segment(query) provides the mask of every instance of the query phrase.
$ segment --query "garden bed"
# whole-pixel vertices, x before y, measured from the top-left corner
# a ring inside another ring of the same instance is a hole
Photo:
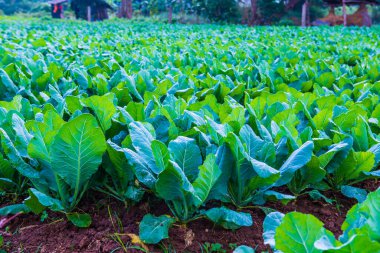
[[[114,200],[97,195],[89,195],[84,201],[81,207],[84,211],[92,214],[93,223],[89,229],[81,229],[74,226],[62,216],[49,212],[48,218],[42,223],[39,216],[28,214],[22,215],[17,218],[7,227],[7,231],[0,231],[4,235],[5,243],[5,249],[9,252],[42,252],[80,252],[84,253],[107,252],[123,252],[121,246],[118,242],[118,237],[128,248],[128,252],[142,252],[142,250],[134,249],[133,246],[141,246],[132,244],[130,234],[139,235],[138,226],[144,215],[150,213],[157,215],[168,214],[166,204],[147,199],[137,206],[130,207],[127,211],[121,203]],[[174,226],[170,231],[170,238],[157,246],[150,246],[149,251],[154,252],[161,252],[165,248],[171,248],[179,252],[200,252],[202,247],[213,247],[218,248],[219,243],[227,253],[235,246],[245,245],[257,248],[258,252],[270,249],[264,244],[262,235],[263,231],[262,225],[266,215],[260,208],[243,210],[252,214],[254,222],[253,227],[245,227],[234,231],[230,231],[217,227],[209,221],[201,219],[190,223],[186,226]],[[313,200],[306,194],[285,205],[275,202],[268,203],[266,207],[285,213],[296,211],[314,215],[325,223],[325,227],[334,233],[337,238],[341,233],[341,226],[345,219],[347,211],[356,203],[355,199],[350,199],[336,192],[328,191],[324,195],[334,201],[331,205],[322,200]],[[372,192],[380,187],[380,181],[368,180],[357,186]],[[98,197],[102,200],[97,202]]]

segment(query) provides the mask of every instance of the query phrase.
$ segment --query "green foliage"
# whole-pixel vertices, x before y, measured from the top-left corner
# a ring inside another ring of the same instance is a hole
[[[220,207],[222,208],[213,208],[205,212],[206,217],[210,219],[210,220],[226,229],[230,229],[234,230],[244,226],[249,227],[253,225],[253,223],[251,215],[247,213],[242,213],[236,212],[224,207]]]
[[[330,242],[329,248],[365,243],[364,235],[377,242],[377,218],[368,218],[377,207],[371,194],[364,202],[368,191],[354,187],[356,183],[372,178],[379,178],[380,150],[380,84],[379,58],[375,54],[379,38],[378,27],[366,29],[318,28],[307,29],[270,27],[249,28],[241,26],[189,26],[111,21],[89,25],[83,22],[51,22],[28,20],[20,22],[0,21],[1,56],[0,68],[0,189],[8,194],[20,193],[28,196],[23,203],[1,209],[0,214],[7,215],[25,212],[43,213],[48,209],[65,214],[68,220],[80,227],[88,227],[91,222],[89,215],[75,212],[88,191],[100,191],[119,200],[127,206],[141,201],[144,194],[167,205],[169,213],[161,217],[148,216],[141,224],[140,237],[148,243],[157,243],[166,237],[173,223],[185,224],[196,219],[208,219],[225,229],[238,229],[243,226],[254,226],[251,214],[239,211],[251,205],[265,205],[267,201],[289,202],[302,194],[331,201],[323,195],[325,190],[338,191],[361,202],[347,220],[344,237],[338,243],[330,238],[330,233],[322,229],[322,224],[309,216],[296,215],[282,219],[281,215],[269,215],[264,227],[272,231],[265,234],[265,241],[272,245],[283,244],[296,236],[288,231],[304,227],[313,231],[312,241],[318,241],[324,235],[325,247]],[[299,252],[312,250],[307,239],[299,248]],[[277,240],[273,231],[277,226],[282,233]],[[367,224],[357,228],[356,217]],[[278,191],[278,187],[289,189],[289,195]],[[154,223],[160,233],[150,234]]]
[[[249,19],[252,15],[250,8],[250,1],[232,0],[136,0],[132,0],[133,16],[137,19],[145,19],[151,16],[150,20],[162,22],[167,22],[167,14],[169,6],[173,11],[173,23],[195,23],[204,22],[233,23],[240,24],[243,19]],[[298,1],[295,5],[290,8],[287,7],[290,1],[266,0],[257,0],[257,15],[254,24],[267,25],[300,25],[303,1]],[[42,15],[50,15],[51,6],[42,0],[35,1],[29,0],[16,0],[10,1],[0,0],[0,9],[4,14],[9,15],[24,13],[31,16],[38,17]],[[72,0],[69,4],[65,4],[65,11],[73,10],[77,18],[87,19],[87,6],[92,6],[94,11],[97,7],[104,6],[112,7],[108,11],[111,17],[116,15],[121,5],[121,0],[97,0],[93,1],[85,0]],[[328,9],[322,0],[309,0],[310,4],[310,20],[313,21],[318,19],[327,15]],[[369,11],[375,24],[379,22],[379,8],[375,6],[369,6]],[[356,10],[356,7],[349,8],[350,13]],[[97,19],[96,13],[92,13],[93,19]]]
[[[86,228],[90,226],[92,222],[91,216],[88,214],[70,213],[69,212],[66,216],[68,219],[70,221],[76,226],[80,228]]]
[[[168,232],[169,228],[175,221],[173,218],[166,216],[155,217],[155,216],[148,214],[149,215],[145,215],[139,226],[140,233],[140,237],[143,242],[150,244],[156,244],[160,242],[160,241],[169,237]]]
[[[380,189],[375,192],[369,194],[366,200],[362,203],[358,204],[351,208],[342,227],[343,234],[340,236],[339,241],[335,239],[334,235],[323,227],[323,223],[313,216],[296,212],[289,213],[284,215],[277,213],[272,213],[268,215],[264,222],[264,238],[269,245],[274,249],[284,252],[293,252],[291,251],[303,252],[376,252],[380,250],[379,224],[379,204],[378,199],[380,195]]]
[[[247,246],[240,246],[236,248],[233,252],[234,253],[255,253],[255,250]]]
[[[50,6],[46,4],[46,1],[42,0],[33,0],[35,1],[27,0],[0,0],[0,11],[1,11],[6,15],[10,15],[22,12],[31,14],[44,12],[46,13],[50,10]]]

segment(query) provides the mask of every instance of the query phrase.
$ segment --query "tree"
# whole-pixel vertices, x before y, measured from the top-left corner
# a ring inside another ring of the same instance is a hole
[[[168,14],[168,23],[170,24],[172,23],[173,13],[173,9],[176,2],[176,0],[167,0],[166,3]]]
[[[255,24],[257,24],[258,14],[257,12],[258,10],[257,0],[251,0],[251,19],[249,23],[250,27],[251,26]]]
[[[131,19],[133,15],[133,9],[132,0],[121,0],[121,4],[119,9],[118,16],[120,18],[124,18]]]

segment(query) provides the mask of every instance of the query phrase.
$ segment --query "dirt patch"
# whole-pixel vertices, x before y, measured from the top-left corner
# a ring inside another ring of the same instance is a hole
[[[87,197],[82,203],[81,208],[92,215],[93,223],[89,229],[78,229],[65,220],[63,216],[49,212],[49,216],[43,223],[37,215],[22,215],[17,218],[8,226],[7,231],[0,231],[4,235],[5,249],[9,252],[21,252],[30,253],[39,252],[43,253],[68,252],[94,253],[105,252],[123,252],[117,240],[124,242],[128,247],[128,252],[142,252],[132,247],[130,234],[138,234],[138,226],[144,215],[150,213],[157,215],[170,213],[165,204],[152,199],[146,199],[139,205],[126,209],[121,203],[105,197],[92,194],[92,197]],[[166,240],[159,246],[150,246],[150,252],[163,252],[162,246],[167,248],[172,247],[178,252],[201,252],[201,247],[206,243],[220,243],[228,253],[233,245],[246,245],[257,248],[257,253],[268,249],[263,243],[262,235],[263,231],[262,225],[266,214],[259,209],[246,210],[252,215],[254,222],[252,227],[240,229],[236,231],[228,231],[215,226],[211,222],[204,220],[199,220],[192,222],[186,226],[175,225],[170,231],[170,239]],[[312,214],[325,223],[325,227],[330,230],[337,236],[341,234],[340,227],[344,220],[348,210],[356,203],[354,199],[349,199],[338,193],[326,192],[327,197],[334,200],[334,204],[329,204],[321,200],[313,201],[308,195],[300,196],[297,200],[285,205],[278,203],[268,203],[267,207],[272,208],[284,213],[295,211]],[[373,191],[380,187],[380,181],[371,180],[362,183],[358,186]]]

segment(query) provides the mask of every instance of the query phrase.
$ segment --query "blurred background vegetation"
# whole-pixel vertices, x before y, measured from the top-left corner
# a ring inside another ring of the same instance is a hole
[[[133,19],[147,19],[155,21],[179,23],[229,23],[259,25],[300,25],[301,19],[302,5],[304,1],[298,0],[93,0],[98,1],[106,2],[111,5],[113,9],[109,11],[110,17],[117,17],[121,6],[127,2],[132,2]],[[12,15],[38,17],[50,16],[51,7],[46,0],[0,0],[0,15]],[[328,7],[324,5],[322,0],[310,0],[310,19],[313,20],[325,16],[328,12]],[[380,7],[370,6],[369,9],[374,24],[380,24]],[[70,3],[65,3],[65,18],[74,18],[74,14],[70,9]],[[348,11],[352,14],[358,8],[356,7],[350,7]],[[89,0],[71,0],[79,2]],[[257,8],[252,8],[253,3]],[[170,15],[170,21],[168,21],[168,15]],[[341,12],[338,7],[337,13]],[[256,13],[252,14],[254,10]]]

